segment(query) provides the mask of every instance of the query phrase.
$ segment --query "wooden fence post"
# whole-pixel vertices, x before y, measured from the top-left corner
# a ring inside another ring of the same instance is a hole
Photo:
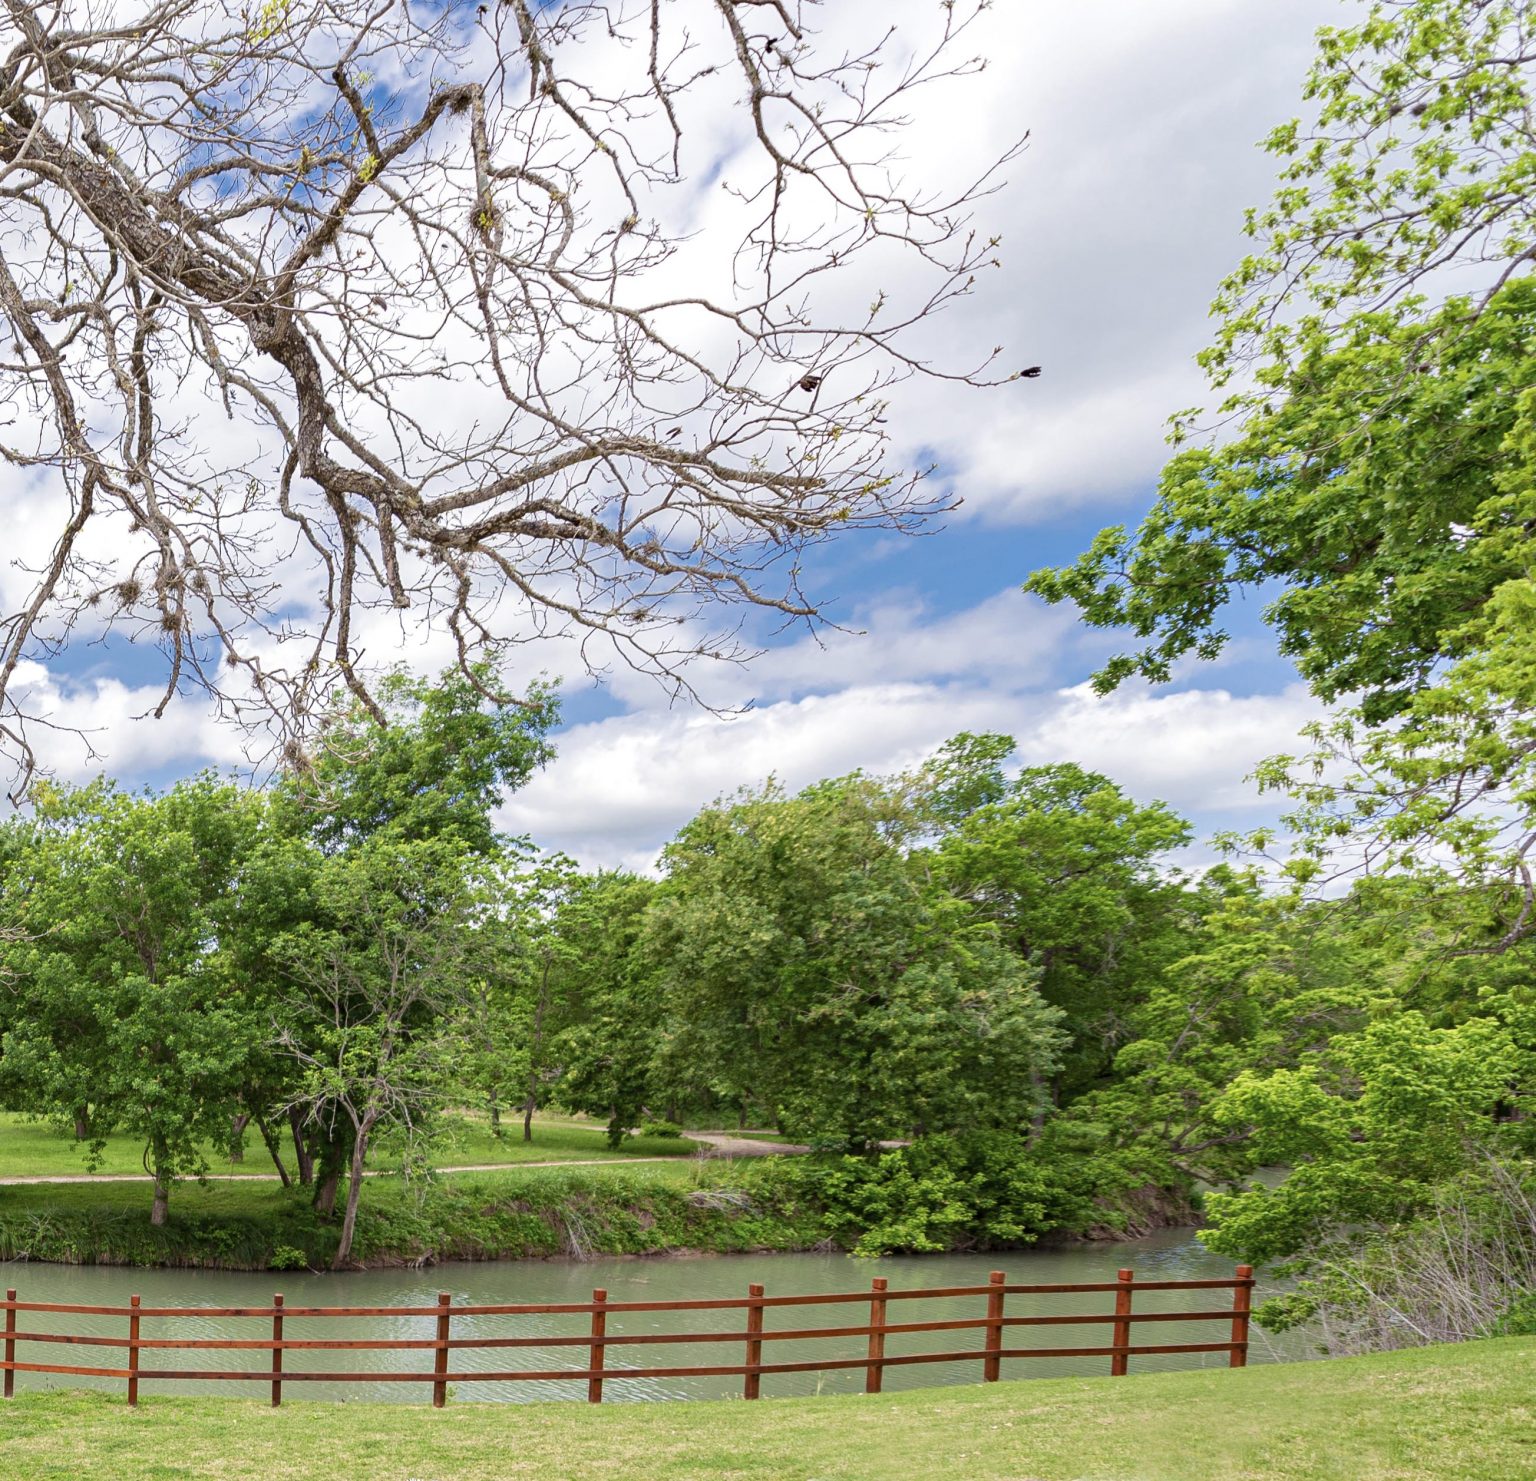
[[[1134,1280],[1134,1271],[1121,1268],[1117,1273],[1118,1287],[1115,1294],[1114,1324],[1112,1330],[1112,1346],[1119,1350],[1112,1354],[1111,1376],[1123,1376],[1127,1374],[1129,1354],[1125,1349],[1130,1346],[1131,1336],[1132,1284]]]
[[[281,1402],[281,1376],[283,1364],[281,1343],[283,1338],[283,1312],[284,1296],[280,1293],[274,1295],[274,1311],[272,1329],[273,1347],[271,1361],[272,1380],[271,1385],[271,1407],[279,1407]]]
[[[16,1313],[13,1305],[6,1310],[5,1325],[4,1360],[7,1365],[15,1362],[15,1347]],[[4,1399],[11,1399],[14,1394],[14,1372],[8,1365],[4,1372],[3,1387]],[[15,1289],[8,1289],[6,1293],[6,1301],[13,1304],[17,1298]]]
[[[132,1294],[130,1301],[128,1363],[128,1380],[127,1401],[130,1406],[136,1406],[138,1397],[139,1344],[140,1336],[140,1295]]]
[[[1236,1268],[1237,1284],[1234,1288],[1231,1336],[1232,1344],[1229,1366],[1235,1369],[1246,1366],[1250,1321],[1252,1266],[1239,1264]]]
[[[592,1315],[591,1330],[592,1343],[589,1350],[589,1368],[594,1372],[588,1383],[588,1400],[592,1403],[600,1403],[602,1399],[603,1381],[601,1371],[605,1365],[605,1346],[601,1340],[606,1334],[606,1314],[601,1308],[607,1300],[606,1289],[594,1289],[592,1298],[595,1305]]]
[[[434,1379],[432,1391],[433,1407],[442,1408],[446,1401],[451,1310],[452,1293],[442,1292],[437,1297],[438,1311],[436,1319],[436,1332],[434,1358]]]
[[[987,1299],[987,1326],[985,1334],[985,1351],[983,1379],[987,1382],[998,1381],[1000,1374],[1000,1350],[1002,1346],[1004,1305],[1005,1292],[1003,1288],[1006,1279],[1005,1272],[993,1271],[989,1277],[990,1287]]]
[[[751,1370],[761,1363],[762,1353],[763,1308],[761,1304],[765,1286],[758,1284],[750,1284],[747,1318],[746,1364],[749,1370],[744,1376],[743,1397],[748,1400],[759,1399],[761,1374]]]
[[[888,1282],[886,1278],[875,1276],[872,1280],[872,1291],[869,1322],[871,1329],[868,1340],[867,1351],[869,1365],[866,1371],[866,1394],[878,1394],[882,1391],[883,1378],[887,1300],[885,1294]]]

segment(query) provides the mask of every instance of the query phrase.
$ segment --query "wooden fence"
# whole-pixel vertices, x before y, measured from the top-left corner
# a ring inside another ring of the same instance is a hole
[[[270,1382],[271,1405],[280,1405],[284,1384],[305,1382],[430,1384],[433,1405],[443,1406],[450,1382],[586,1381],[589,1402],[601,1402],[605,1381],[629,1378],[741,1376],[743,1398],[757,1399],[763,1375],[863,1368],[867,1393],[879,1393],[889,1367],[938,1362],[978,1362],[983,1381],[997,1381],[1003,1359],[1108,1357],[1111,1375],[1124,1375],[1135,1355],[1227,1352],[1232,1368],[1246,1365],[1253,1280],[1250,1266],[1238,1266],[1232,1279],[1136,1282],[1132,1270],[1120,1270],[1115,1282],[1076,1284],[1012,1284],[998,1271],[983,1285],[893,1291],[878,1277],[868,1292],[772,1296],[753,1283],[744,1299],[609,1302],[606,1291],[594,1290],[591,1302],[455,1305],[447,1292],[432,1306],[362,1307],[290,1307],[276,1294],[270,1307],[149,1307],[135,1294],[127,1307],[20,1301],[12,1288],[3,1303],[3,1392],[12,1398],[17,1371],[125,1380],[128,1403],[136,1405],[140,1383],[165,1380]],[[585,1348],[585,1366],[567,1369],[470,1371],[450,1369],[450,1354],[457,1349]],[[322,1350],[431,1353],[430,1370],[350,1372],[286,1369],[285,1355]],[[286,1323],[335,1319],[434,1318],[436,1334],[429,1338],[294,1338]],[[640,1345],[743,1344],[743,1361],[731,1364],[616,1367],[608,1363],[610,1350]],[[607,1318],[640,1312],[742,1312],[743,1331],[608,1333]],[[453,1336],[454,1317],[586,1316],[587,1330],[572,1335]],[[252,1338],[144,1336],[145,1318],[165,1323],[245,1317],[270,1323],[270,1335]],[[142,1354],[169,1351],[270,1353],[270,1369],[206,1369],[141,1366]],[[1004,1337],[1022,1328],[1100,1324],[1111,1327],[1108,1345],[1041,1348],[1008,1346]],[[1007,1315],[1009,1295],[1078,1295],[1114,1293],[1113,1312]],[[764,1349],[777,1341],[866,1338],[865,1356],[782,1362],[764,1361]],[[17,1360],[17,1349],[26,1343],[126,1350],[125,1366],[92,1366]],[[1225,1339],[1193,1343],[1139,1343],[1132,1340],[1137,1323],[1229,1322]],[[31,1331],[17,1320],[34,1313],[117,1317],[126,1325],[121,1336]],[[1178,1311],[1133,1310],[1136,1292],[1231,1291],[1231,1304],[1221,1309]],[[767,1325],[770,1311],[867,1304],[867,1319],[850,1325],[816,1327]],[[886,1340],[895,1334],[981,1332],[980,1348],[887,1355]],[[892,1321],[891,1304],[973,1297],[984,1303],[981,1315],[951,1319]]]

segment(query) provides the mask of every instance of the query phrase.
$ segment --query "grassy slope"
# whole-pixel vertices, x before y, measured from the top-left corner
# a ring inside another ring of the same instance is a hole
[[[1249,1481],[1530,1481],[1536,1466],[1536,1339],[1510,1339],[1323,1363],[1092,1379],[1053,1379],[865,1398],[615,1406],[594,1410],[574,1404],[451,1407],[293,1404],[277,1412],[239,1401],[150,1399],[134,1414],[118,1399],[73,1395],[27,1395],[0,1411],[0,1474],[12,1481],[111,1475],[117,1481],[260,1477],[265,1481],[486,1481],[522,1478],[556,1481],[851,1481]]]
[[[819,1227],[766,1212],[693,1205],[688,1192],[730,1183],[729,1164],[683,1160],[613,1166],[516,1168],[447,1177],[421,1192],[394,1178],[372,1179],[364,1187],[355,1254],[365,1264],[388,1265],[430,1254],[438,1258],[500,1258],[579,1253],[652,1253],[685,1247],[724,1251],[804,1248],[820,1237]],[[136,1265],[209,1265],[241,1269],[326,1266],[335,1247],[337,1224],[315,1219],[307,1190],[256,1181],[179,1186],[172,1194],[169,1223],[158,1231],[148,1225],[148,1188],[130,1183],[0,1185],[0,1258]]]
[[[466,1113],[445,1118],[444,1134],[433,1149],[437,1165],[515,1164],[530,1161],[609,1159],[620,1161],[642,1156],[684,1156],[694,1151],[695,1143],[677,1138],[632,1138],[617,1152],[610,1150],[601,1126],[562,1118],[536,1118],[532,1143],[522,1142],[520,1117],[504,1122],[505,1136],[493,1137],[483,1116]],[[125,1137],[109,1138],[98,1166],[88,1167],[82,1145],[52,1127],[15,1113],[0,1112],[0,1176],[66,1176],[93,1172],[143,1175],[141,1145]],[[224,1149],[206,1149],[210,1173],[273,1173],[270,1157],[258,1136],[248,1131],[244,1161],[231,1164]],[[395,1167],[399,1158],[385,1145],[372,1164],[380,1168]],[[291,1149],[283,1148],[291,1174]]]

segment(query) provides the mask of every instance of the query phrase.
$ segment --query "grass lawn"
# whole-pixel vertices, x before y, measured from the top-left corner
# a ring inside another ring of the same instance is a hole
[[[62,1213],[87,1210],[103,1214],[147,1211],[150,1203],[150,1187],[133,1183],[0,1184],[0,1216],[30,1212]],[[281,1208],[308,1202],[309,1189],[284,1190],[277,1182],[210,1182],[203,1186],[191,1181],[176,1185],[171,1194],[171,1216],[261,1218]],[[518,1188],[568,1175],[581,1169],[511,1166],[493,1171],[447,1175],[442,1181],[467,1192],[491,1196],[512,1194]],[[700,1176],[700,1165],[687,1158],[673,1162],[639,1163],[622,1167],[625,1180],[691,1184]],[[401,1201],[405,1192],[397,1178],[371,1179],[364,1188],[364,1204],[389,1204]],[[586,1173],[607,1176],[607,1169],[591,1168]]]
[[[697,1145],[684,1138],[631,1137],[617,1153],[609,1148],[602,1126],[569,1118],[535,1118],[533,1142],[522,1141],[521,1117],[505,1120],[503,1137],[493,1136],[483,1114],[459,1113],[444,1118],[443,1133],[433,1152],[436,1165],[515,1164],[530,1161],[579,1160],[628,1160],[636,1157],[689,1156]],[[93,1172],[143,1175],[142,1146],[129,1138],[109,1138],[98,1167],[87,1166],[84,1146],[51,1126],[12,1112],[0,1112],[0,1176],[65,1176]],[[225,1148],[207,1148],[209,1173],[272,1173],[272,1161],[256,1133],[247,1131],[244,1161],[231,1164]],[[398,1164],[398,1155],[383,1141],[371,1164],[383,1170]],[[291,1147],[284,1146],[285,1160],[292,1174]]]
[[[623,1160],[595,1165],[509,1166],[488,1171],[447,1175],[428,1185],[409,1186],[395,1176],[371,1178],[364,1186],[354,1253],[363,1263],[388,1264],[423,1258],[516,1258],[568,1253],[654,1253],[674,1248],[738,1249],[807,1247],[820,1236],[799,1220],[725,1206],[699,1206],[688,1197],[694,1186],[720,1187],[729,1164],[683,1157],[654,1162]],[[39,1183],[0,1185],[0,1258],[129,1265],[213,1265],[237,1269],[322,1268],[334,1256],[338,1223],[315,1216],[307,1189],[258,1180],[181,1184],[172,1191],[169,1222],[159,1230],[149,1226],[150,1188],[143,1182]]]
[[[0,1410],[0,1474],[13,1481],[107,1475],[119,1481],[260,1477],[267,1481],[507,1481],[780,1481],[1258,1481],[1531,1481],[1536,1467],[1536,1339],[1509,1339],[1331,1362],[1092,1379],[1049,1379],[884,1396],[589,1407],[577,1404],[422,1407],[293,1403],[277,1411],[235,1400],[150,1399],[131,1412],[119,1397],[27,1394]]]

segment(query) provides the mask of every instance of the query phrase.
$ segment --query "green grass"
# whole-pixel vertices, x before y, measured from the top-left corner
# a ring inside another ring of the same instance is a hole
[[[13,1481],[110,1476],[116,1481],[259,1477],[273,1481],[681,1481],[1218,1481],[1527,1481],[1536,1474],[1536,1339],[1510,1339],[1328,1362],[1094,1379],[1050,1379],[862,1398],[603,1406],[561,1404],[422,1407],[293,1403],[277,1411],[235,1400],[149,1399],[134,1413],[118,1398],[72,1394],[25,1394],[0,1411],[0,1474]]]
[[[679,1138],[639,1137],[628,1139],[617,1153],[609,1147],[602,1127],[575,1119],[546,1116],[535,1119],[533,1142],[522,1141],[521,1117],[504,1120],[504,1136],[494,1137],[483,1114],[464,1112],[445,1117],[432,1154],[436,1165],[515,1164],[531,1161],[604,1160],[623,1161],[637,1157],[687,1157],[697,1148],[695,1143]],[[109,1137],[97,1166],[87,1165],[84,1145],[52,1126],[13,1112],[0,1112],[0,1176],[69,1176],[94,1171],[109,1174],[144,1174],[141,1144],[126,1137]],[[247,1131],[244,1161],[232,1164],[225,1148],[204,1148],[210,1174],[273,1173],[271,1159],[256,1133]],[[383,1169],[398,1166],[399,1151],[383,1140],[370,1165]],[[293,1168],[290,1147],[282,1149],[291,1175]]]
[[[370,1179],[364,1187],[355,1248],[357,1261],[378,1265],[429,1258],[501,1259],[569,1254],[641,1254],[693,1248],[722,1252],[808,1248],[823,1236],[818,1222],[802,1212],[692,1201],[694,1189],[729,1187],[734,1177],[730,1163],[680,1161],[593,1166],[514,1167],[445,1177],[430,1185],[407,1185],[395,1176]],[[149,1188],[137,1183],[31,1184],[0,1186],[0,1258],[142,1266],[189,1265],[238,1269],[319,1268],[328,1264],[336,1247],[337,1221],[320,1221],[311,1209],[308,1189],[245,1181],[180,1184],[172,1193],[169,1222],[159,1230],[148,1225]]]

